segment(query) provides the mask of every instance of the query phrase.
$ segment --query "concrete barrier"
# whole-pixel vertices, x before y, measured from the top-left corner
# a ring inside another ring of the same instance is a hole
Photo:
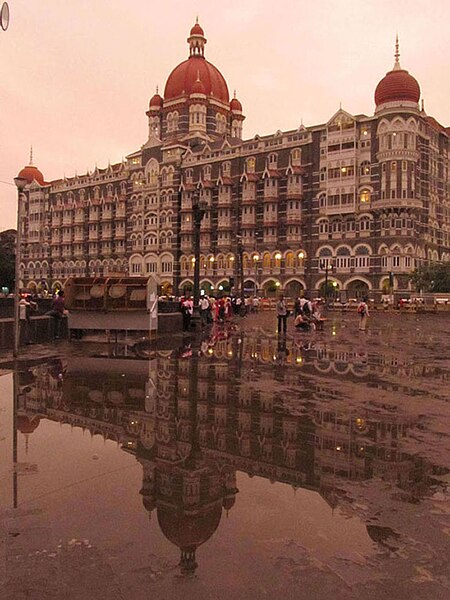
[[[33,316],[30,320],[28,332],[28,340],[33,344],[47,343],[54,339],[54,322],[52,317],[45,315],[41,316]],[[174,313],[163,313],[158,315],[158,333],[175,333],[182,330],[182,316],[180,312]],[[12,349],[14,337],[14,322],[12,318],[4,318],[0,320],[0,349]],[[67,319],[63,318],[61,325],[60,337],[64,338],[68,338]],[[25,344],[26,338],[24,329],[22,326],[21,331],[21,345]],[[141,335],[145,335],[149,332],[143,331]]]

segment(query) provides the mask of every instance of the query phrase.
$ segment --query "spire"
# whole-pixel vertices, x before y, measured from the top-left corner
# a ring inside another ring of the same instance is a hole
[[[190,48],[190,57],[204,57],[204,47],[207,41],[204,35],[204,31],[198,22],[198,18],[197,16],[195,25],[190,29],[190,35],[187,40],[189,44]]]
[[[30,151],[30,158],[29,165],[32,166],[33,164],[33,148],[31,144]]]
[[[393,70],[401,70],[401,68],[399,60],[400,55],[399,48],[399,43],[398,34],[396,34],[395,53],[394,58],[395,56],[395,61]]]
[[[159,87],[160,86],[156,85],[156,95],[160,94],[159,93]]]
[[[234,95],[233,96],[235,100],[236,98],[236,88],[234,91]]]

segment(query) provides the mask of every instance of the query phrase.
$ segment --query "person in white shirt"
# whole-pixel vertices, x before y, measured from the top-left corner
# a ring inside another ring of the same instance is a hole
[[[193,302],[188,295],[183,302],[181,307],[183,318],[183,330],[188,331],[190,330],[191,319],[193,314]]]
[[[360,331],[364,331],[366,330],[368,315],[369,317],[368,303],[367,305],[368,299],[369,298],[365,297],[364,297],[362,301],[360,303],[357,310],[359,317],[359,329]]]
[[[202,327],[205,327],[209,321],[210,303],[209,299],[207,295],[205,295],[200,298],[199,303],[200,314],[201,324]]]

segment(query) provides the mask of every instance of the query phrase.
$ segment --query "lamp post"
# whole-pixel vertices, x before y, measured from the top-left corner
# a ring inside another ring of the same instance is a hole
[[[255,296],[258,296],[258,264],[259,258],[260,258],[258,253],[254,253],[256,254],[253,254],[252,258],[254,262],[255,268]]]
[[[237,239],[237,253],[239,264],[238,263],[239,273],[240,291],[240,295],[243,307],[244,303],[245,296],[244,289],[244,275],[243,254],[243,250],[242,237],[239,233],[236,237]]]
[[[200,297],[200,233],[201,223],[206,211],[206,202],[199,200],[198,191],[193,194],[193,201],[194,237],[194,254],[195,258],[194,269],[194,312],[198,314],[198,305]]]
[[[23,191],[28,182],[27,179],[20,177],[15,177],[14,181],[18,191],[17,222],[16,249],[15,260],[15,285],[14,308],[14,339],[13,356],[16,358],[19,352],[20,332],[19,310],[20,294],[20,273],[21,251],[22,238],[21,233],[21,203]]]
[[[333,270],[332,269],[332,264],[330,260],[328,259],[321,259],[320,262],[320,268],[325,271],[325,302],[327,302],[329,294],[328,293],[328,273]]]

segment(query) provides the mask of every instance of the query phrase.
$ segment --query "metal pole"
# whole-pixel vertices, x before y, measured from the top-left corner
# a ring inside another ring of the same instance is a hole
[[[197,309],[200,297],[200,289],[199,291],[200,283],[199,281],[200,277],[200,221],[198,213],[199,209],[194,207],[194,254],[195,258],[194,269],[194,311],[198,310]]]
[[[26,181],[20,178],[16,178],[15,181],[18,191],[17,223],[16,247],[15,260],[15,284],[14,307],[14,341],[13,354],[14,358],[18,358],[20,337],[19,307],[20,297],[20,274],[21,252],[22,237],[21,232],[21,203],[22,197],[21,197]]]

